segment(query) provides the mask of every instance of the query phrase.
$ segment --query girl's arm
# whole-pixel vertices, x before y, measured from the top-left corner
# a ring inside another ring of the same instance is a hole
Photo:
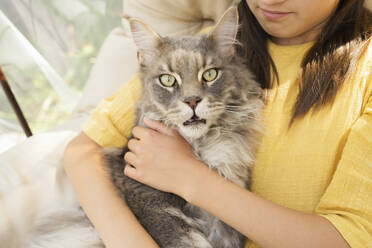
[[[85,212],[97,230],[107,248],[126,247],[158,247],[158,246],[140,224],[130,210],[120,198],[117,194],[112,183],[104,170],[101,152],[101,147],[82,132],[78,136],[73,139],[68,145],[65,151],[64,158],[64,168],[72,184],[76,194]]]
[[[279,248],[283,247],[292,248],[305,247],[330,248],[348,248],[349,246],[342,236],[328,220],[315,214],[308,214],[280,206],[264,199],[240,187],[221,177],[216,173],[205,171],[203,172],[205,166],[201,166],[199,173],[205,176],[199,176],[202,180],[194,181],[184,195],[185,199],[191,203],[208,211],[239,231],[243,234],[262,247],[269,248]]]
[[[348,244],[332,224],[326,219],[314,214],[308,214],[286,208],[263,199],[223,178],[204,164],[194,158],[190,147],[185,140],[174,131],[167,128],[159,122],[145,119],[145,124],[152,129],[137,127],[133,128],[133,134],[136,138],[129,141],[128,146],[130,150],[125,157],[126,161],[135,167],[126,167],[125,174],[134,179],[158,189],[179,195],[189,202],[204,209],[225,222],[264,248],[280,248],[284,247],[291,248],[305,247],[330,248],[348,248]]]

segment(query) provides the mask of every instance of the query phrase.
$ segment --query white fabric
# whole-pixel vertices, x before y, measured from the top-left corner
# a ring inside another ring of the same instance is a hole
[[[76,134],[77,132],[65,131],[38,134],[26,140],[22,143],[12,148],[4,153],[0,154],[0,244],[7,244],[7,247],[23,247],[19,243],[28,232],[31,225],[40,214],[46,214],[47,211],[59,211],[55,208],[68,209],[77,209],[79,205],[77,200],[74,195],[71,185],[65,176],[61,162],[66,145]]]
[[[226,10],[230,6],[239,2],[238,0],[159,0],[124,0],[123,8],[125,14],[131,17],[139,18],[152,27],[156,31],[163,35],[175,35],[196,34],[205,27],[213,25]],[[129,31],[126,19],[123,23],[125,30]]]
[[[53,132],[37,134],[25,140],[25,141],[18,145],[1,154],[0,155],[0,200],[3,196],[10,188],[23,183],[27,183],[35,181],[42,173],[49,168],[55,168],[61,161],[64,150],[68,142],[77,133],[72,131],[62,131],[58,132]]]

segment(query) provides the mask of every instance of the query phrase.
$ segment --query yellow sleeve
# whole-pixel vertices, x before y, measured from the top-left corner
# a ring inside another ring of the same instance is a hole
[[[109,97],[103,100],[91,114],[89,118],[83,126],[83,132],[89,137],[103,147],[114,147],[121,148],[126,145],[135,121],[136,116],[135,113],[135,105],[141,94],[141,84],[137,75],[135,75],[129,82],[125,84],[115,93]],[[208,33],[213,27],[206,27],[199,33]]]
[[[316,209],[316,213],[326,218],[335,226],[352,248],[357,248],[372,247],[372,91],[371,89],[367,103],[364,108],[363,113],[354,124],[350,131],[334,175],[327,189],[321,199]]]
[[[141,84],[136,74],[131,80],[122,86],[119,90],[109,97],[101,101],[97,108],[93,111],[88,119],[83,126],[83,132],[89,137],[103,147],[114,147],[121,148],[125,146],[131,133],[132,128],[136,117],[135,112],[135,105],[141,94]]]

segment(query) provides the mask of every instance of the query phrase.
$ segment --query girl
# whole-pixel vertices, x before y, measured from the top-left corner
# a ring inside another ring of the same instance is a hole
[[[130,152],[125,156],[125,160],[136,168],[126,167],[125,175],[158,189],[179,195],[189,202],[208,211],[239,231],[248,238],[246,247],[278,248],[283,247],[338,247],[369,247],[372,243],[372,50],[370,43],[371,13],[365,9],[363,0],[242,0],[238,6],[241,28],[238,39],[245,49],[237,48],[267,94],[263,118],[265,129],[253,171],[251,192],[232,184],[215,173],[210,173],[207,167],[193,157],[191,148],[181,136],[156,121],[145,121],[148,128],[136,127],[132,130],[136,138],[129,141]],[[131,109],[139,94],[139,80],[135,78],[97,108],[85,125],[82,132],[68,146],[65,153],[65,168],[83,208],[95,226],[107,247],[158,247],[137,221],[129,209],[117,196],[109,179],[104,172],[100,151],[102,146],[124,146],[131,131],[134,114]]]

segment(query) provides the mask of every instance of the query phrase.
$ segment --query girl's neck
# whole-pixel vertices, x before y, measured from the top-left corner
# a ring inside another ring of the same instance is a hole
[[[317,37],[317,33],[316,35],[310,36],[301,36],[289,38],[283,38],[271,37],[272,42],[278,45],[283,46],[287,46],[298,45],[310,42],[315,41]]]

